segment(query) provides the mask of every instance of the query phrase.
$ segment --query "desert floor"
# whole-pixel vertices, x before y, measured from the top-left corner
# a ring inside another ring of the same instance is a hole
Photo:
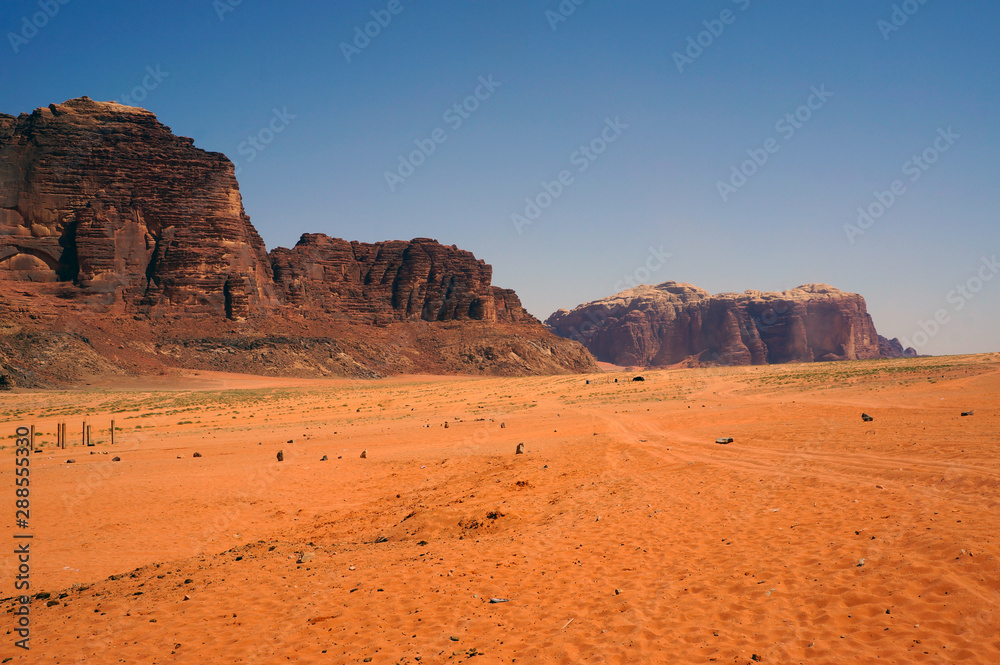
[[[626,373],[515,379],[409,377],[378,381],[305,381],[192,373],[76,390],[0,394],[0,493],[4,507],[0,597],[15,596],[15,533],[31,533],[30,592],[51,594],[31,602],[30,653],[15,647],[13,600],[2,601],[0,660],[18,663],[441,663],[474,660],[483,663],[1000,663],[1000,355],[823,364],[642,372],[642,383]],[[28,530],[14,528],[14,431],[34,423],[42,451],[31,456],[31,518]],[[55,449],[56,425],[67,422],[69,448]],[[80,446],[83,420],[91,422],[93,447]]]

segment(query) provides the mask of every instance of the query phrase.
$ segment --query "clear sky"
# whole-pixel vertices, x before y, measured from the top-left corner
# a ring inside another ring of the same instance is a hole
[[[237,165],[245,207],[270,248],[293,245],[305,231],[364,241],[429,237],[470,250],[494,266],[494,284],[515,289],[537,317],[620,291],[630,282],[690,281],[710,291],[781,290],[816,281],[864,294],[879,331],[934,354],[1000,351],[1000,225],[998,221],[1000,133],[1000,5],[994,1],[892,0],[786,1],[740,0],[564,0],[370,0],[323,2],[244,0],[5,0],[0,6],[0,111],[15,114],[83,95],[142,106],[201,148],[226,153]]]

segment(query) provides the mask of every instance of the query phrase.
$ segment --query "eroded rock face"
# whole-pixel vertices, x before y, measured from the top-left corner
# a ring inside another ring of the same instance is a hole
[[[524,311],[517,296],[511,291],[491,286],[492,268],[466,251],[441,245],[435,240],[418,238],[408,242],[394,241],[371,244],[352,242],[319,234],[307,234],[291,249],[279,248],[272,251],[271,256],[278,296],[282,303],[297,308],[314,316],[319,315],[350,320],[369,320],[478,321],[516,323],[538,321]]]
[[[95,305],[154,315],[179,307],[189,314],[229,315],[237,319],[258,313],[274,302],[269,263],[263,243],[243,209],[232,163],[223,155],[194,148],[192,140],[175,136],[150,112],[113,103],[96,102],[84,97],[15,117],[0,114],[0,278],[41,282],[75,282],[81,289],[80,296]]]
[[[306,234],[293,249],[278,248],[270,254],[245,213],[231,162],[223,155],[195,149],[192,140],[175,136],[148,111],[81,98],[16,117],[0,114],[0,373],[19,386],[71,385],[92,376],[157,372],[169,366],[276,375],[373,377],[397,373],[549,374],[597,370],[592,356],[580,345],[553,335],[523,309],[515,292],[491,286],[492,268],[468,252],[423,238],[368,244]]]
[[[0,279],[34,282],[71,282],[79,287],[78,297],[96,306],[155,317],[169,314],[227,316],[236,320],[287,309],[307,316],[364,322],[398,320],[539,323],[524,310],[514,292],[491,286],[492,268],[471,253],[424,238],[368,244],[307,233],[293,249],[278,248],[269,255],[243,208],[233,165],[224,155],[197,150],[190,139],[175,136],[148,111],[82,98],[14,117],[0,114]]]
[[[554,313],[545,323],[558,335],[581,341],[599,360],[627,366],[666,366],[686,361],[707,364],[741,365],[880,358],[879,338],[862,296],[817,283],[778,293],[751,291],[713,295],[689,284],[668,282],[655,286],[640,286],[604,299]]]

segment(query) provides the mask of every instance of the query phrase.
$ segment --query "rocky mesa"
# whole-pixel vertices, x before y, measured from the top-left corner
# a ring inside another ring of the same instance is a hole
[[[687,283],[667,282],[656,286],[641,285],[613,296],[554,313],[545,321],[551,330],[562,337],[581,341],[598,360],[625,366],[667,366],[679,363],[737,365],[865,359],[914,355],[913,349],[904,351],[898,341],[879,337],[863,297],[821,284],[808,284],[782,293],[751,291],[713,295]]]
[[[427,371],[521,374],[593,370],[593,358],[577,343],[553,336],[523,308],[515,292],[492,286],[492,268],[469,252],[425,238],[367,244],[307,233],[294,248],[268,251],[244,209],[232,162],[225,155],[200,150],[191,139],[176,136],[149,111],[83,97],[16,116],[0,114],[0,370],[19,384],[58,383],[59,348],[69,348],[91,374],[147,371],[164,366],[301,374],[375,376],[388,373]],[[48,374],[42,376],[35,361],[45,355]],[[66,367],[65,380],[79,379]]]

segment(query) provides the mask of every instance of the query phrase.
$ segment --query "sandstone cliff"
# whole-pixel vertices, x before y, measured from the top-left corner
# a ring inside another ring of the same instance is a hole
[[[96,307],[156,315],[174,307],[190,314],[227,314],[241,318],[259,312],[274,300],[270,268],[263,243],[243,209],[233,166],[224,155],[198,150],[190,139],[175,136],[148,111],[111,103],[99,103],[84,97],[16,117],[0,115],[0,274],[7,279],[40,282],[71,282],[79,287],[79,296]]]
[[[491,286],[492,268],[469,252],[425,238],[369,244],[332,238],[319,234],[306,234],[293,249],[278,248],[270,254],[280,301],[306,312],[348,320],[390,320],[457,321],[466,320],[513,323],[537,323],[536,319],[524,311],[514,292]]]
[[[142,373],[168,366],[284,374],[370,376],[402,372],[462,372],[500,374],[557,373],[595,369],[593,358],[578,344],[554,336],[522,308],[515,292],[492,286],[492,268],[468,252],[424,238],[368,244],[308,234],[293,248],[268,251],[244,210],[232,163],[224,155],[196,149],[191,139],[175,136],[148,111],[83,97],[16,117],[0,114],[0,372],[21,385],[45,385],[113,372]]]
[[[643,285],[606,298],[555,313],[545,322],[557,335],[581,341],[599,360],[625,366],[665,366],[683,362],[707,364],[740,365],[880,358],[880,340],[862,296],[817,283],[778,293],[751,291],[713,295],[689,284],[668,282],[655,286]]]

